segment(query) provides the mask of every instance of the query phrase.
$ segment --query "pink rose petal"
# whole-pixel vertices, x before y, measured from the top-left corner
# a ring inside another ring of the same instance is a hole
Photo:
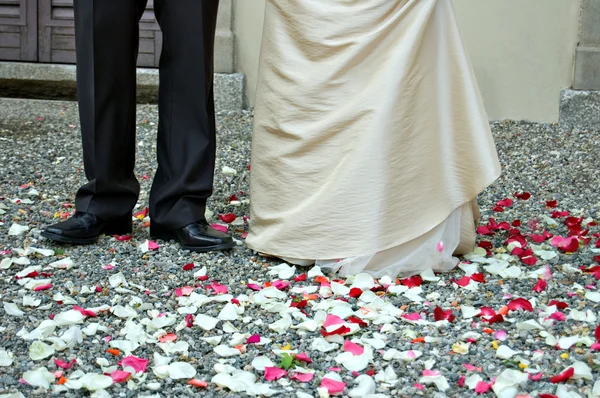
[[[145,359],[129,355],[131,356],[124,357],[120,362],[119,360],[118,365],[122,366],[123,368],[128,367],[132,367],[136,373],[145,372],[149,361]]]
[[[259,291],[262,290],[261,286],[260,286],[256,284],[255,284],[250,283],[245,285],[250,289],[255,291]]]
[[[535,374],[529,374],[529,380],[534,381],[539,381],[543,376],[543,372],[542,374],[541,372],[534,375]]]
[[[415,321],[422,320],[421,314],[419,313],[413,313],[409,314],[403,314],[402,317],[408,320]]]
[[[213,282],[208,288],[213,290],[216,294],[226,294],[228,291],[228,287],[217,283],[215,282]]]
[[[264,372],[265,370],[265,379],[268,381],[272,381],[277,380],[287,375],[287,373],[285,370],[275,367],[265,367]]]
[[[343,392],[347,385],[343,382],[338,381],[327,378],[323,378],[321,381],[320,388],[325,388],[328,390],[329,394],[337,394]]]
[[[301,361],[307,363],[311,363],[312,361],[308,356],[306,353],[300,353],[296,355],[295,359],[299,361]]]
[[[126,381],[131,377],[131,373],[129,372],[124,371],[120,370],[114,370],[110,375],[110,376],[113,380],[114,383],[121,383]]]
[[[148,242],[148,250],[155,250],[159,249],[159,245],[155,242],[150,240]]]
[[[364,349],[363,347],[348,340],[345,340],[344,343],[343,350],[346,352],[351,352],[353,355],[358,356],[363,354],[364,353]]]
[[[223,233],[227,233],[228,231],[228,227],[227,225],[219,224],[211,224],[211,227],[215,230]]]
[[[415,382],[414,387],[419,390],[424,390],[425,386],[424,388],[424,385],[417,383],[416,384]]]
[[[273,286],[277,289],[279,290],[283,290],[290,286],[290,282],[280,281],[281,280],[277,280],[273,282]]]
[[[422,373],[423,376],[441,376],[441,374],[439,371],[435,370],[431,370],[425,369]]]
[[[343,319],[335,315],[328,314],[326,317],[325,321],[323,326],[326,328],[336,325],[344,324],[345,322]]]
[[[566,319],[566,315],[563,313],[559,311],[555,311],[557,312],[552,313],[549,318],[558,321],[565,321]]]
[[[308,373],[304,374],[300,373],[294,373],[290,378],[290,379],[300,381],[298,382],[306,383],[311,382],[314,377],[315,373]]]
[[[34,287],[33,290],[34,291],[43,291],[51,289],[53,285],[51,284],[53,283],[46,283],[48,284],[39,285]]]
[[[251,336],[250,336],[247,340],[246,344],[250,344],[259,343],[261,339],[260,335],[256,334]]]
[[[71,368],[77,361],[78,360],[74,359],[67,363],[67,362],[61,360],[55,359],[54,358],[54,362],[57,367],[67,370]]]
[[[497,330],[494,334],[494,338],[501,341],[505,341],[507,338],[507,332],[503,330]]]
[[[491,389],[492,385],[492,383],[486,383],[482,381],[480,381],[476,384],[475,391],[476,393],[481,394],[485,393]]]
[[[79,311],[81,314],[87,317],[96,317],[97,315],[94,311],[88,310],[78,306],[74,305],[73,308],[73,310]]]

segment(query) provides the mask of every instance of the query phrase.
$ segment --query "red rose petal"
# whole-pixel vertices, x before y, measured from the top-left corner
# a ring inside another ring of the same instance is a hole
[[[533,291],[538,292],[538,293],[543,291],[545,290],[547,286],[547,282],[545,280],[541,279],[539,279],[533,288]]]
[[[218,217],[221,221],[228,224],[233,222],[236,218],[236,215],[233,213],[229,213],[227,214],[219,214]]]
[[[512,311],[516,311],[520,309],[525,310],[523,311],[533,312],[533,308],[531,303],[527,300],[523,298],[518,298],[510,301],[507,305],[508,309]]]
[[[573,376],[574,374],[574,368],[570,367],[563,372],[558,375],[551,377],[549,381],[552,383],[559,383],[567,380]]]

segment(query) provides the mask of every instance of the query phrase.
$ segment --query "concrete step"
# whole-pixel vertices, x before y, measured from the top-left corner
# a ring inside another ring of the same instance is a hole
[[[68,65],[12,62],[0,62],[0,97],[60,100],[76,100],[75,80],[76,70],[74,65]],[[215,78],[215,104],[217,111],[239,111],[243,109],[244,87],[244,75],[238,73],[226,74],[216,73]],[[138,103],[156,103],[158,96],[158,69],[139,68],[137,72],[137,97]]]
[[[600,91],[590,90],[592,91],[566,89],[562,91],[560,101],[560,118],[559,123],[564,126],[571,129],[576,128],[582,130],[592,130],[597,129],[600,124]]]

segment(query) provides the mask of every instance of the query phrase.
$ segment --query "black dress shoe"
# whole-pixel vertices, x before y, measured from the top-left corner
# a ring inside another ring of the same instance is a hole
[[[167,241],[172,240],[179,242],[183,249],[198,252],[207,252],[231,249],[237,245],[229,235],[215,230],[205,220],[189,224],[182,228],[174,230],[166,230],[151,223],[150,230],[151,237]]]
[[[131,216],[121,217],[108,221],[104,221],[92,214],[81,212],[76,212],[70,219],[47,227],[41,234],[44,237],[57,242],[73,244],[91,244],[97,242],[101,234],[112,235],[123,235],[132,233],[132,220]]]

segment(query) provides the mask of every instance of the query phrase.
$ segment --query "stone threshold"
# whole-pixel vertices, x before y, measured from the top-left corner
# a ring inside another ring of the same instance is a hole
[[[75,65],[10,62],[0,62],[0,97],[57,100],[76,100],[76,95],[75,81],[76,71]],[[239,111],[243,109],[245,79],[243,74],[235,73],[229,74],[215,73],[215,106],[217,111]],[[158,98],[158,69],[138,68],[137,73],[137,103],[156,103]]]

